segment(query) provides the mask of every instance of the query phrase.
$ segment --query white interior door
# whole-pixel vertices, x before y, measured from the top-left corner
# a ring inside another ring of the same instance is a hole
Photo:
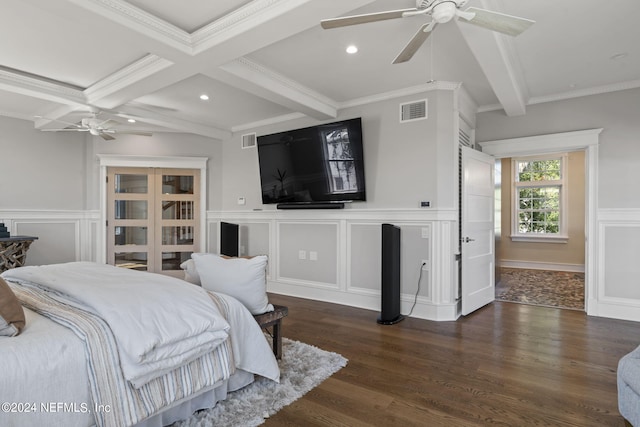
[[[495,165],[495,159],[491,156],[466,147],[462,147],[462,164],[461,237],[461,292],[462,314],[466,315],[493,301],[495,297],[495,249],[494,226],[494,197],[495,185],[494,181]]]

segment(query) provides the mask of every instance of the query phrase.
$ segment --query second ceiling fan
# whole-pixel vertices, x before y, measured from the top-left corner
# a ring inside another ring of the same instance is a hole
[[[321,20],[322,28],[327,29],[393,19],[422,15],[431,15],[431,21],[422,25],[413,37],[393,61],[393,64],[409,61],[426,40],[437,25],[447,23],[455,17],[462,18],[462,22],[467,22],[494,31],[513,36],[517,36],[531,26],[535,21],[528,19],[504,14],[479,8],[471,7],[464,11],[460,10],[469,0],[416,0],[416,8],[410,8],[336,18]]]
[[[111,126],[118,124],[110,119],[102,120],[97,118],[99,113],[95,112],[92,112],[91,117],[82,118],[79,123],[72,123],[63,121],[56,119],[45,119],[61,123],[67,125],[65,128],[51,129],[40,129],[43,131],[62,132],[60,131],[88,132],[94,136],[98,136],[107,141],[114,140],[116,134],[125,134],[145,136],[152,136],[151,132],[144,131],[124,130],[119,130]],[[37,116],[35,117],[39,118],[42,116]]]

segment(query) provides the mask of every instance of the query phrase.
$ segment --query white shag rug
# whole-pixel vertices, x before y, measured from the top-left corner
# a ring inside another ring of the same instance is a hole
[[[222,427],[244,427],[257,426],[263,424],[267,418],[304,395],[347,364],[347,359],[337,353],[329,352],[307,344],[283,338],[283,356],[279,363],[281,376],[279,384],[261,377],[256,377],[256,381],[243,389],[230,393],[226,400],[218,403],[214,408],[201,411],[193,415],[188,419],[174,424],[175,427],[207,427],[211,426]]]

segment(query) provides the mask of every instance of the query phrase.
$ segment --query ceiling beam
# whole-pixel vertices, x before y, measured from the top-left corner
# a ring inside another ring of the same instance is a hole
[[[144,37],[139,42],[150,54],[97,82],[88,88],[68,89],[63,86],[26,78],[26,84],[5,77],[8,90],[64,104],[62,108],[51,111],[58,117],[64,111],[86,111],[89,106],[102,110],[137,115],[145,122],[179,131],[186,131],[219,139],[229,138],[231,132],[216,127],[204,126],[166,116],[159,116],[130,104],[141,96],[158,91],[198,74],[203,74],[229,82],[235,87],[263,97],[279,104],[319,119],[333,118],[337,116],[335,102],[284,76],[248,60],[244,56],[254,51],[318,25],[320,17],[337,16],[370,3],[375,0],[353,0],[337,2],[319,2],[311,0],[256,0],[190,34],[122,0],[68,0],[55,3],[65,11],[57,10],[45,0],[26,0],[33,4],[56,13],[71,14],[76,20],[86,15],[100,15],[99,25],[105,30],[135,32]],[[44,119],[37,124],[44,128],[48,125]],[[3,88],[3,77],[0,73],[0,89]]]
[[[333,101],[290,79],[247,59],[244,55],[320,24],[318,16],[335,16],[373,2],[373,0],[355,0],[328,3],[309,0],[256,0],[188,35],[187,42],[179,30],[149,17],[147,13],[136,8],[121,0],[96,0],[88,1],[68,0],[131,30],[136,30],[148,37],[151,44],[164,43],[164,48],[176,48],[176,52],[166,54],[166,59],[152,54],[102,80],[84,91],[90,103],[104,109],[115,109],[147,93],[151,93],[198,74],[203,74],[292,109],[319,119],[335,118],[338,113]],[[191,47],[186,56],[185,42]],[[174,55],[181,57],[174,66]]]
[[[164,127],[171,130],[176,131],[195,134],[221,140],[227,140],[232,136],[232,132],[227,130],[218,128],[168,116],[138,106],[124,105],[119,108],[113,115],[125,118],[135,118],[147,124]]]
[[[526,114],[526,107],[529,97],[522,70],[510,37],[496,32],[463,23],[456,23],[475,58],[483,71],[502,107],[508,116],[517,116]],[[482,7],[490,10],[501,11],[496,3],[485,0],[481,0]]]
[[[37,78],[21,73],[0,68],[0,89],[10,92],[66,105],[76,106],[80,107],[84,106],[85,100],[84,95],[80,89],[73,88],[51,81]]]
[[[248,58],[240,58],[203,74],[219,81],[285,107],[293,111],[300,112],[311,117],[321,120],[336,118],[338,113],[336,102],[319,93]]]

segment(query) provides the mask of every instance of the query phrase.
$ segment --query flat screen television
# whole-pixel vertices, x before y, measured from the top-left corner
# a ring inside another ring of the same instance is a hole
[[[346,120],[257,137],[257,145],[263,203],[284,206],[307,205],[313,207],[314,205],[348,201],[366,201],[363,149],[362,128],[360,117]]]

